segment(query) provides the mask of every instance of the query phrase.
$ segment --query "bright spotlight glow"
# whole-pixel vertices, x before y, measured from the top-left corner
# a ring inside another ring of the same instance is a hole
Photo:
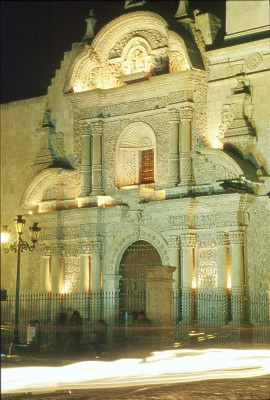
[[[2,393],[35,392],[46,392],[58,390],[85,389],[113,387],[136,386],[145,385],[196,381],[214,379],[246,378],[270,374],[270,350],[262,349],[256,350],[213,349],[201,350],[172,350],[152,353],[147,359],[122,359],[114,361],[86,361],[59,367],[26,367],[2,368]]]
[[[223,144],[216,136],[211,142],[210,144],[212,148],[217,149],[221,149],[223,148]]]

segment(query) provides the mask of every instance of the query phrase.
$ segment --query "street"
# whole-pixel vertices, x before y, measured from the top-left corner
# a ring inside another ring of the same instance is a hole
[[[146,385],[139,387],[111,388],[87,390],[76,390],[37,394],[30,394],[6,395],[2,396],[3,400],[62,400],[72,399],[73,400],[166,400],[259,400],[270,400],[270,375],[247,379],[223,379],[176,384],[152,385],[153,386]]]

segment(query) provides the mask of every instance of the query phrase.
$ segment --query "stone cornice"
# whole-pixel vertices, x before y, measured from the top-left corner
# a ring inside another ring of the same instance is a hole
[[[223,59],[227,62],[229,57],[232,56],[233,59],[242,58],[246,57],[247,51],[247,43],[242,43],[244,44],[240,44],[217,49],[208,51],[207,50],[205,54],[208,59],[213,62],[218,62]],[[263,39],[252,42],[249,42],[248,45],[250,52],[267,51],[265,52],[269,53],[269,39]]]
[[[146,81],[110,89],[95,89],[78,93],[69,93],[64,95],[64,98],[72,103],[76,107],[80,108],[89,107],[101,107],[119,104],[123,103],[123,97],[126,102],[133,102],[135,97],[136,101],[151,99],[156,96],[160,97],[168,96],[173,92],[181,91],[185,90],[189,93],[190,90],[195,90],[201,80],[204,76],[206,72],[194,70],[187,70],[185,71],[178,72],[152,77]],[[188,101],[189,97],[183,100]]]

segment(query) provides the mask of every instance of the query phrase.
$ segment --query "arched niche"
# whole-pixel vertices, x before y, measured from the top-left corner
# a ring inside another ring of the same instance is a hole
[[[153,184],[156,179],[156,147],[157,145],[156,136],[152,128],[148,124],[141,122],[136,122],[127,126],[121,134],[117,142],[116,151],[116,184],[118,188],[141,184]]]

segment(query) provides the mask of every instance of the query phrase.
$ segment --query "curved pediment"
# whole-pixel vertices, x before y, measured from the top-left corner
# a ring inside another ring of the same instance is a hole
[[[231,179],[236,179],[240,176],[244,176],[250,179],[250,174],[252,173],[255,179],[257,175],[256,171],[247,161],[238,159],[234,156],[228,154],[221,150],[213,149],[200,149],[200,151],[196,152],[196,156],[193,158],[194,174],[195,181],[197,185],[204,184],[210,184],[221,181]]]
[[[27,209],[30,209],[42,211],[51,211],[57,209],[56,203],[60,203],[62,204],[61,208],[65,208],[64,203],[74,202],[79,193],[80,188],[78,184],[79,180],[78,172],[71,170],[65,170],[61,168],[51,168],[44,170],[35,177],[24,193],[21,199],[21,206]]]
[[[134,80],[140,75],[148,76],[185,71],[194,68],[203,68],[203,63],[197,63],[201,58],[198,49],[191,45],[191,41],[187,46],[187,39],[169,30],[167,22],[161,17],[155,13],[138,11],[121,16],[110,22],[99,32],[90,45],[85,45],[83,51],[75,60],[70,70],[65,92],[79,92],[91,90],[96,88],[105,89],[121,86],[125,84],[126,78],[134,76]]]

